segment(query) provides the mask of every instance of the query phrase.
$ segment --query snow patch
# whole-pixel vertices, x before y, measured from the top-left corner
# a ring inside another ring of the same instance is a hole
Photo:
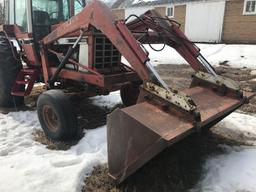
[[[2,176],[0,184],[0,191],[15,191],[18,189],[22,192],[32,191],[37,192],[60,191],[65,192],[80,191],[84,180],[85,174],[90,174],[94,166],[101,164],[107,163],[107,151],[106,130],[105,126],[92,130],[87,130],[84,138],[82,138],[78,144],[65,151],[57,151],[49,150],[43,145],[34,141],[32,134],[36,129],[41,129],[37,117],[36,112],[28,112],[22,112],[10,113],[6,115],[0,114],[0,165],[0,172]],[[194,190],[202,189],[202,191],[220,192],[247,191],[256,191],[256,166],[255,162],[256,156],[256,148],[242,148],[238,150],[231,148],[227,154],[210,157],[205,164],[205,176]],[[239,132],[249,132],[255,135],[255,129],[253,128],[256,123],[256,117],[251,116],[238,113],[234,113],[218,124]],[[108,103],[112,105],[110,101],[118,102],[116,93],[109,95],[114,98],[105,99],[104,106]]]
[[[248,68],[256,69],[256,45],[236,45],[216,44],[196,44],[201,50],[202,55],[214,66],[218,66],[223,62],[227,63],[230,67],[239,68],[247,67]],[[166,46],[162,52],[156,52],[147,45],[145,47],[149,52],[149,56],[151,60],[152,64],[156,65],[163,64],[188,64],[173,48]],[[154,48],[159,50],[164,46],[160,44],[152,45]]]
[[[91,173],[93,166],[107,162],[106,126],[93,130],[87,131],[85,136],[78,144],[67,151],[53,151],[48,149],[44,146],[34,141],[32,134],[37,129],[41,129],[37,117],[36,112],[18,112],[16,113],[10,113],[7,115],[0,114],[0,168],[1,178],[0,187],[0,191],[17,191],[17,189],[22,192],[32,191],[37,192],[60,191],[65,192],[79,191],[83,184],[84,173]]]
[[[93,104],[101,107],[105,107],[112,108],[116,105],[122,103],[120,95],[120,91],[115,91],[117,92],[113,92],[108,96],[97,96],[92,99],[93,100]]]
[[[199,185],[194,189],[190,191],[218,192],[248,192],[252,192],[256,191],[256,166],[255,162],[256,156],[256,148],[244,148],[246,147],[238,149],[230,148],[228,154],[220,155],[213,157],[209,158],[205,164],[204,169],[206,172],[203,179]]]
[[[6,115],[0,113],[0,172],[1,174],[0,191],[14,191],[27,192],[31,191],[36,192],[47,192],[52,191],[71,192],[80,191],[84,180],[85,174],[89,174],[93,169],[94,166],[107,163],[107,151],[106,126],[101,127],[93,130],[86,130],[86,134],[77,145],[73,146],[70,150],[64,151],[55,151],[47,149],[44,145],[34,141],[32,135],[37,129],[41,129],[36,112],[25,111],[27,112],[20,112],[10,113]],[[118,92],[117,92],[105,97],[97,97],[92,101],[98,105],[109,107],[116,105],[120,101]]]
[[[212,129],[213,132],[231,140],[232,140],[246,144],[252,145],[256,145],[256,126],[255,128],[256,122],[256,117],[254,116],[253,116],[235,112],[230,115],[224,119]]]
[[[207,192],[252,192],[256,191],[256,166],[255,162],[256,156],[256,147],[233,147],[223,146],[227,153],[221,155],[213,156],[209,157],[206,161],[204,168],[205,173],[197,186],[190,191],[192,192],[202,191]],[[234,139],[237,141],[246,142],[249,144],[255,144],[256,138],[256,117],[244,114],[238,113],[233,113],[222,121],[215,127],[214,126],[213,131],[219,134],[229,138],[230,139]]]

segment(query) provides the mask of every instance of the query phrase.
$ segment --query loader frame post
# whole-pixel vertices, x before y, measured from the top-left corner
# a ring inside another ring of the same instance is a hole
[[[54,83],[57,77],[65,65],[68,61],[72,54],[74,50],[78,45],[82,38],[83,38],[84,32],[82,29],[80,32],[80,35],[72,47],[70,47],[67,53],[62,60],[57,69],[51,78],[49,83],[50,85]]]

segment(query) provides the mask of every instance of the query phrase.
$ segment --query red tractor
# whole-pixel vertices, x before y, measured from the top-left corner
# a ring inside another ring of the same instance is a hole
[[[108,116],[107,126],[109,165],[109,173],[112,178],[120,182],[165,148],[193,132],[198,131],[205,127],[210,127],[247,102],[254,94],[242,91],[235,81],[217,75],[215,70],[200,53],[199,49],[181,31],[177,22],[160,16],[157,12],[151,10],[140,16],[132,15],[125,20],[116,20],[110,9],[99,1],[94,0],[86,6],[85,0],[8,0],[5,5],[8,16],[8,22],[0,27],[0,107],[9,107],[21,105],[25,96],[29,95],[35,83],[44,82],[48,90],[40,95],[37,106],[38,116],[42,127],[45,133],[50,139],[64,141],[74,138],[78,131],[77,119],[74,108],[68,97],[71,93],[92,97],[98,95],[105,95],[120,89],[123,102],[128,107],[121,109],[117,109]],[[150,63],[150,56],[143,46],[145,44],[164,44],[173,48],[187,61],[196,72],[192,79],[191,88],[181,92],[170,87],[163,81]],[[18,50],[12,43],[12,38],[18,42]],[[130,65],[122,64],[121,57],[125,58]],[[128,22],[132,16],[132,21]]]

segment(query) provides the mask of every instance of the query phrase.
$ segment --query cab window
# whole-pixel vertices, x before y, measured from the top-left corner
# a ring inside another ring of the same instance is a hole
[[[69,0],[43,0],[45,1],[39,0],[34,0],[32,1],[33,13],[34,13],[37,11],[45,12],[44,13],[45,16],[46,14],[49,19],[50,24],[56,24],[60,22],[68,20],[70,16],[69,5]]]
[[[85,1],[83,0],[75,0],[74,3],[74,7],[75,15],[79,14],[78,13],[82,11],[82,10],[85,6]]]
[[[27,16],[26,5],[26,1],[22,0],[24,1],[15,1],[15,23],[18,25],[22,32],[27,32]]]

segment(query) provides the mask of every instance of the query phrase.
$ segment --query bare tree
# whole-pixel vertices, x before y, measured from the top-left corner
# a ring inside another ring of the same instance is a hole
[[[0,3],[0,24],[3,24],[5,21],[5,16],[4,5],[3,7],[2,3]]]

